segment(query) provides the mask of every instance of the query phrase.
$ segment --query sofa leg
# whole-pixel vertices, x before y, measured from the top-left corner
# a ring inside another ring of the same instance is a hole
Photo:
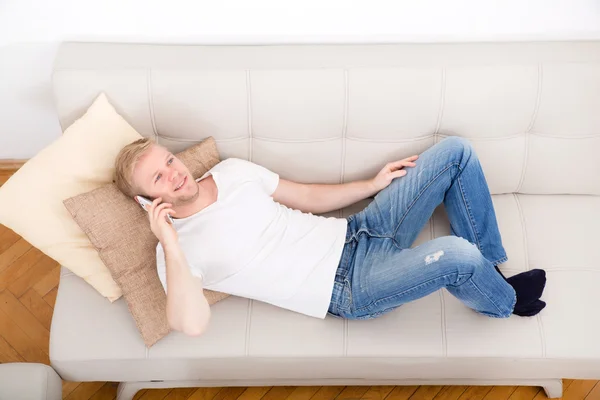
[[[118,384],[116,400],[132,400],[138,391],[145,387],[139,383],[141,382],[122,382]]]
[[[559,380],[554,380],[549,382],[545,384],[543,388],[548,398],[558,398],[562,397],[563,393],[563,384],[561,379],[557,379]]]

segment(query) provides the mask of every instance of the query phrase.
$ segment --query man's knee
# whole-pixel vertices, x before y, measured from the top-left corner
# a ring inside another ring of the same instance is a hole
[[[449,235],[437,239],[439,246],[436,246],[435,250],[426,256],[425,262],[433,262],[445,257],[448,259],[456,260],[450,264],[458,268],[460,273],[467,273],[481,267],[483,262],[484,258],[476,245],[461,237]]]
[[[450,136],[446,138],[441,142],[450,149],[450,151],[460,156],[458,157],[475,155],[475,152],[471,142],[467,139],[462,137],[456,136]]]

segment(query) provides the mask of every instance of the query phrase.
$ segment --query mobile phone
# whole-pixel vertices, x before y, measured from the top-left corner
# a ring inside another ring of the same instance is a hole
[[[149,208],[152,204],[152,201],[145,197],[138,195],[134,197],[135,199],[146,212],[150,211],[149,210]],[[167,213],[167,218],[172,225],[173,223],[173,218],[168,214]]]

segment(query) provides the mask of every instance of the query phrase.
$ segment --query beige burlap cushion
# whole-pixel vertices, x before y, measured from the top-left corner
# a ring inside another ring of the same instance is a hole
[[[147,215],[136,202],[119,191],[115,184],[110,184],[65,200],[64,204],[76,222],[86,234],[122,291],[131,313],[146,345],[150,347],[170,332],[166,316],[166,296],[156,270],[156,248],[158,241],[151,231]],[[191,147],[176,155],[188,168],[194,178],[198,178],[220,161],[218,152],[214,138],[210,137],[200,143]],[[204,290],[208,303],[213,304],[225,298],[227,294]]]

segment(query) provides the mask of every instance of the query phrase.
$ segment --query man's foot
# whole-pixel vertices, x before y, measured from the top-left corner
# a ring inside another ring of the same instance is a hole
[[[515,275],[507,279],[496,266],[497,271],[513,288],[517,294],[517,304],[528,304],[540,298],[545,287],[546,281],[546,274],[544,270],[540,269],[535,269]]]
[[[541,310],[545,308],[546,304],[543,300],[536,300],[526,305],[515,306],[515,309],[513,310],[513,314],[524,317],[529,317],[538,314]]]
[[[513,276],[505,280],[515,289],[517,296],[517,305],[526,305],[533,302],[541,297],[545,287],[546,281],[546,274],[544,270],[540,269],[534,269]]]
[[[517,299],[513,313],[520,316],[533,316],[540,312],[547,304],[539,299],[542,295],[546,282],[546,274],[544,270],[540,269],[534,269],[513,276],[509,278],[504,278],[513,288],[516,293]],[[499,267],[495,267],[499,274],[504,277],[498,268]]]

